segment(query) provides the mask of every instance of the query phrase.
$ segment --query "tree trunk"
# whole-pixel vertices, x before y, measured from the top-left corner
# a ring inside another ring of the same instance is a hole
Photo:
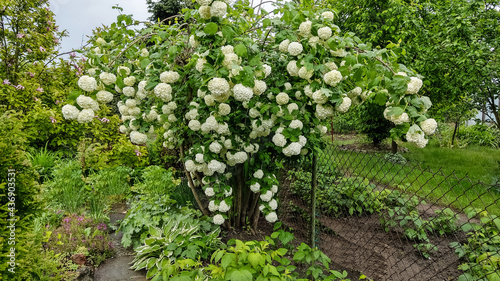
[[[454,132],[453,132],[451,144],[452,144],[453,147],[455,139],[455,138],[458,131],[459,125],[459,120],[461,119],[458,119],[455,124]]]
[[[391,152],[392,154],[396,154],[398,151],[398,146],[396,142],[394,141],[396,140],[392,140],[391,145]]]

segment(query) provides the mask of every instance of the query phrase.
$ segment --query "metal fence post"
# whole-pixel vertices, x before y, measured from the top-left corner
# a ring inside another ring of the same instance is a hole
[[[316,199],[317,177],[317,156],[316,152],[313,152],[312,172],[311,189],[311,237],[310,245],[311,249],[316,247],[315,242],[316,228],[315,224],[316,218]]]

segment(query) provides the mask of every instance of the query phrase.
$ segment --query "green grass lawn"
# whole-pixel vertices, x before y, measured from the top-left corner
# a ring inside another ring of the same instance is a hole
[[[403,145],[410,150],[402,155],[409,161],[409,165],[404,166],[386,161],[382,156],[388,152],[357,153],[347,150],[339,150],[332,147],[327,147],[317,161],[327,166],[334,162],[340,170],[350,175],[362,176],[380,184],[404,190],[408,192],[417,194],[427,201],[438,202],[443,205],[450,205],[461,211],[470,206],[481,209],[485,209],[492,214],[500,215],[500,193],[490,187],[496,177],[500,177],[500,150],[481,147],[471,147],[456,149],[442,148],[431,142],[426,148],[422,149],[407,144]],[[346,140],[340,140],[341,144],[345,144]]]

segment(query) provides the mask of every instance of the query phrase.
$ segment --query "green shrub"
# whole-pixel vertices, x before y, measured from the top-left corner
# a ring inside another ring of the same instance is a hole
[[[462,126],[457,134],[456,138],[469,145],[474,145],[485,146],[495,148],[500,148],[500,131],[495,127],[484,124],[476,124],[471,126]]]
[[[52,180],[43,184],[46,190],[45,193],[48,201],[53,205],[55,204],[60,206],[71,213],[76,213],[86,203],[86,185],[82,173],[81,164],[75,160],[66,160],[57,164],[52,173]]]
[[[142,181],[134,185],[132,189],[136,192],[143,194],[171,194],[173,189],[180,184],[180,180],[174,178],[174,172],[173,167],[167,170],[161,167],[157,166],[150,166],[145,168],[142,172]]]
[[[357,114],[358,113],[353,110],[349,110],[347,113],[343,113],[335,112],[331,122],[332,127],[334,132],[337,133],[350,133],[357,132],[358,130]]]

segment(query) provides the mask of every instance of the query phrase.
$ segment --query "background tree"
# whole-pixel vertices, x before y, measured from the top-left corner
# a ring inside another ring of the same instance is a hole
[[[148,7],[148,12],[152,14],[149,20],[154,21],[152,22],[162,21],[170,17],[181,14],[183,8],[193,8],[193,4],[191,1],[175,0],[146,0]]]
[[[329,0],[325,4],[332,4],[338,11],[336,22],[339,27],[348,32],[354,32],[375,46],[385,47],[390,44],[400,44],[405,51],[401,53],[400,61],[406,65],[410,65],[425,78],[425,94],[429,96],[434,103],[433,112],[461,101],[461,97],[465,95],[473,97],[477,108],[481,109],[486,105],[494,122],[499,126],[498,106],[495,102],[498,97],[499,88],[496,69],[498,69],[498,24],[500,17],[498,8],[499,1],[467,1],[463,0],[453,1],[381,1],[377,0],[345,1]]]

